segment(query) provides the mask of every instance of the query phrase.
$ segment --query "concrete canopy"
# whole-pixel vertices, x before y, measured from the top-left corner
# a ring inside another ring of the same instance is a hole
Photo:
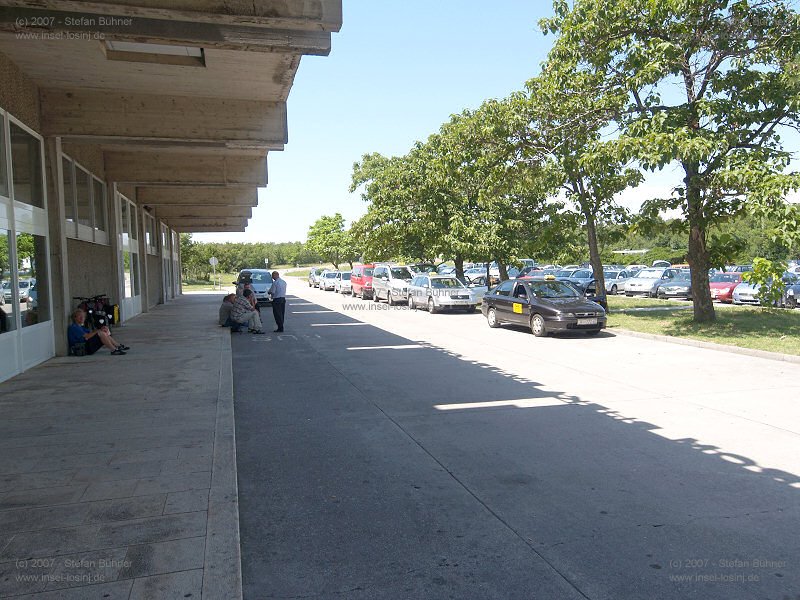
[[[107,181],[136,185],[138,203],[151,206],[173,205],[202,208],[214,202],[213,214],[199,213],[191,218],[166,211],[171,220],[163,219],[180,231],[240,231],[248,220],[241,208],[258,202],[255,188],[267,185],[266,155],[269,150],[281,150],[288,139],[286,103],[302,54],[325,55],[330,51],[330,34],[342,28],[341,0],[92,0],[0,0],[0,52],[9,57],[38,87],[43,134],[73,144],[89,144],[102,147]],[[30,43],[21,42],[20,33],[35,36]],[[228,194],[216,194],[216,188],[236,190]]]

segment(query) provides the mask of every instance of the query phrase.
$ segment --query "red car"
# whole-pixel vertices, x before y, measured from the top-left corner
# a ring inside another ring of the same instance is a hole
[[[374,293],[372,285],[374,264],[364,264],[362,265],[356,265],[352,268],[351,275],[351,292],[353,296],[357,296],[363,299],[368,298],[372,298]]]
[[[713,275],[709,278],[711,295],[713,300],[726,303],[731,303],[734,289],[742,280],[742,272],[725,272]]]

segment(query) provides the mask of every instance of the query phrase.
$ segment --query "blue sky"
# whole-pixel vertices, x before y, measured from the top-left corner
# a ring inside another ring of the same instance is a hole
[[[269,187],[260,191],[260,201],[244,234],[195,234],[195,239],[206,241],[257,241],[272,242],[304,240],[309,226],[321,215],[341,212],[348,221],[357,219],[367,208],[359,195],[348,193],[353,163],[366,153],[405,154],[416,140],[425,139],[454,113],[479,106],[484,99],[504,96],[522,87],[527,79],[536,74],[553,40],[539,32],[537,22],[551,10],[548,0],[496,0],[488,5],[484,0],[407,0],[392,3],[373,0],[344,0],[344,23],[341,32],[333,35],[333,49],[329,57],[303,57],[288,101],[289,142],[284,151],[269,154]]]
[[[554,39],[539,32],[538,20],[551,14],[550,0],[496,0],[489,4],[484,0],[404,0],[392,3],[376,0],[344,0],[344,22],[341,32],[333,34],[333,49],[329,57],[303,57],[288,103],[289,142],[284,151],[269,154],[269,186],[259,191],[259,203],[245,233],[195,234],[194,238],[201,241],[276,242],[305,240],[309,226],[322,215],[340,212],[349,223],[363,215],[367,205],[358,195],[348,193],[353,164],[365,153],[378,152],[387,155],[405,154],[415,141],[425,139],[454,113],[479,106],[486,98],[500,98],[523,87],[526,80],[537,74]],[[683,177],[677,168],[648,175],[644,183],[623,193],[619,203],[636,210],[644,199],[666,195]],[[797,151],[799,137],[794,133],[786,147]]]

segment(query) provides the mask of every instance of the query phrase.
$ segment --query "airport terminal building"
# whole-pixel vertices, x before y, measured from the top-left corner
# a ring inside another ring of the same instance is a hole
[[[180,294],[180,232],[242,232],[258,199],[257,189],[267,184],[267,153],[282,150],[288,139],[286,102],[302,55],[328,55],[332,36],[342,24],[341,0],[113,0],[0,0],[0,285],[0,382],[67,351],[66,330],[77,297],[104,294],[119,307],[122,323]]]

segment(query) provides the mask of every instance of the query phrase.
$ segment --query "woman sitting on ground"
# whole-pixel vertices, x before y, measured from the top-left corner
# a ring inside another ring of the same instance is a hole
[[[111,355],[124,355],[129,348],[116,342],[110,335],[110,330],[105,325],[99,329],[92,331],[85,326],[86,312],[81,309],[76,309],[72,314],[73,323],[68,328],[68,341],[71,352],[80,344],[85,344],[85,354],[89,355],[93,354],[99,349],[104,346],[111,350]]]

